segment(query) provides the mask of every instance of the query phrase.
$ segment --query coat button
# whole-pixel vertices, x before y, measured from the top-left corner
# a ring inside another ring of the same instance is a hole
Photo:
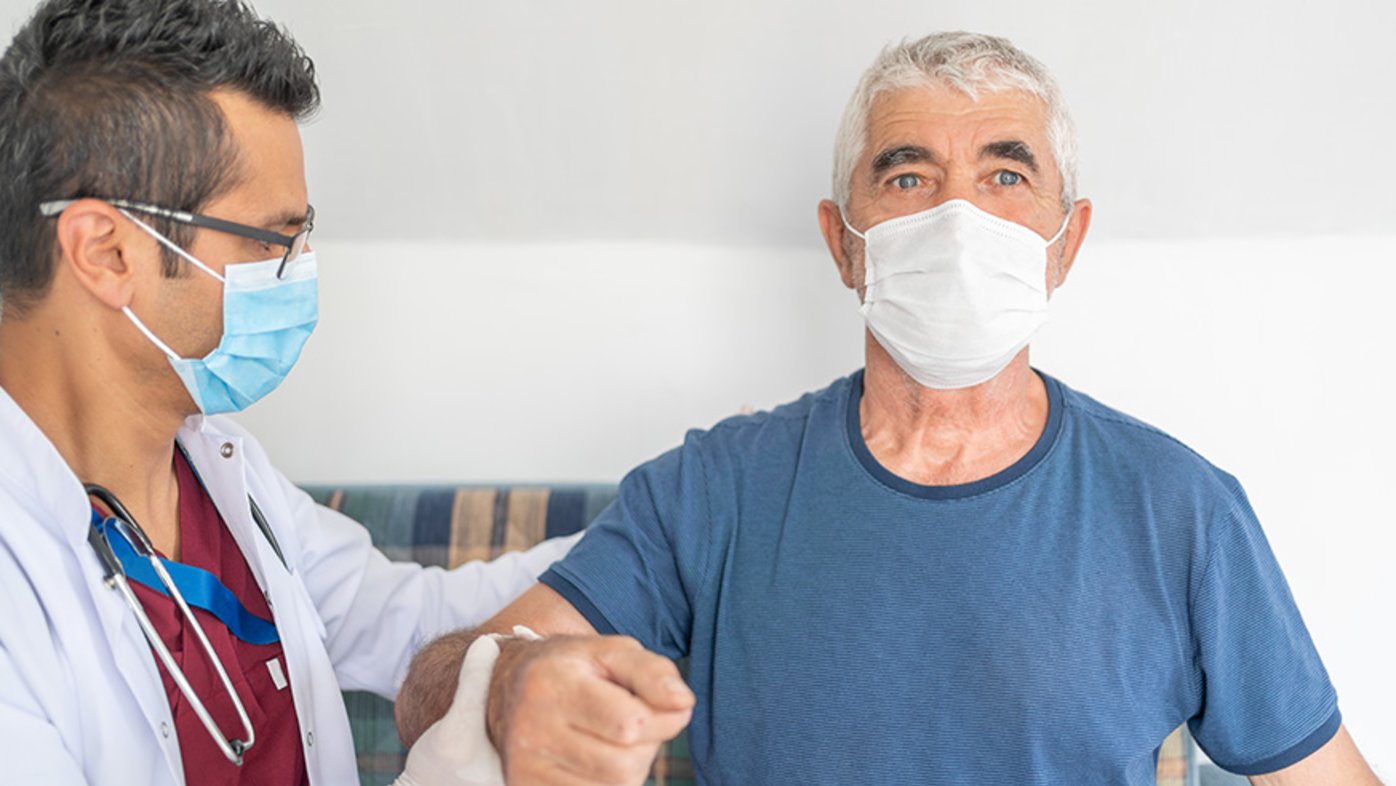
[[[170,734],[170,730],[169,726],[167,722],[162,722],[160,725],[160,730],[163,738],[168,738]]]
[[[314,746],[314,736],[313,731],[309,731],[311,732],[307,732],[306,737],[307,746]]]
[[[234,448],[233,444],[229,442],[224,442],[220,448],[220,455],[226,459],[231,458],[234,454]]]

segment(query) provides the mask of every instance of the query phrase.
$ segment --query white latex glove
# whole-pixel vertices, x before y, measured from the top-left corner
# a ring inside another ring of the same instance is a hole
[[[462,663],[456,692],[447,714],[427,729],[409,751],[404,771],[392,786],[504,786],[504,779],[498,755],[487,735],[485,713],[493,667],[500,651],[498,641],[504,636],[486,635],[472,643]],[[514,631],[514,637],[532,639],[540,638],[529,629],[519,626]]]

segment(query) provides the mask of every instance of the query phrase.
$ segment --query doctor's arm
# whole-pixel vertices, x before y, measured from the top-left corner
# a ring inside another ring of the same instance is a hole
[[[291,515],[298,547],[292,560],[326,629],[325,645],[344,689],[371,691],[390,699],[395,695],[413,653],[432,638],[453,629],[478,625],[528,589],[548,566],[565,555],[578,536],[548,540],[527,551],[510,553],[491,561],[471,561],[451,570],[389,560],[371,544],[367,530],[359,523],[321,505],[278,475]]]
[[[1345,727],[1340,726],[1333,738],[1309,756],[1290,766],[1272,773],[1250,776],[1249,781],[1255,786],[1309,786],[1313,784],[1332,784],[1336,786],[1381,786],[1380,782],[1363,758]]]
[[[688,723],[694,699],[671,660],[644,650],[633,638],[597,635],[585,618],[560,594],[540,583],[479,629],[448,634],[426,647],[415,658],[396,704],[399,733],[409,746],[448,710],[466,651],[479,636],[523,625],[548,636],[544,641],[504,640],[490,680],[486,712],[488,734],[499,754],[508,784],[535,784],[642,783],[661,744],[677,735]]]

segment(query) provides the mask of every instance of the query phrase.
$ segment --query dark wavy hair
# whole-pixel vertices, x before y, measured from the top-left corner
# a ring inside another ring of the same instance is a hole
[[[218,89],[233,89],[274,110],[302,120],[320,105],[313,62],[283,28],[260,18],[242,0],[45,0],[17,34],[0,60],[0,295],[6,309],[21,309],[43,297],[52,282],[57,254],[54,222],[41,216],[37,205],[48,200],[88,197],[127,198],[193,212],[234,185],[238,152],[209,93]],[[190,228],[151,218],[152,225],[180,245],[188,244]],[[181,264],[174,255],[165,253],[164,273],[176,276]]]

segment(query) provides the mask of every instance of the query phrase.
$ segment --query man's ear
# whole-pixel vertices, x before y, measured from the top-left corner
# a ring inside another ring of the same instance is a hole
[[[1074,203],[1071,217],[1062,240],[1063,248],[1057,267],[1057,275],[1052,289],[1059,288],[1066,280],[1090,226],[1092,215],[1092,204],[1089,199],[1080,199]]]
[[[847,229],[843,221],[841,210],[835,202],[826,199],[819,202],[818,215],[821,232],[839,271],[841,279],[847,288],[856,289],[861,286],[861,282],[856,281],[853,261],[845,252],[845,235]]]
[[[58,266],[67,270],[79,284],[95,298],[117,311],[130,304],[134,291],[136,268],[129,262],[128,255],[143,244],[144,235],[137,237],[127,230],[128,221],[115,207],[96,199],[79,199],[69,206],[57,217]]]

